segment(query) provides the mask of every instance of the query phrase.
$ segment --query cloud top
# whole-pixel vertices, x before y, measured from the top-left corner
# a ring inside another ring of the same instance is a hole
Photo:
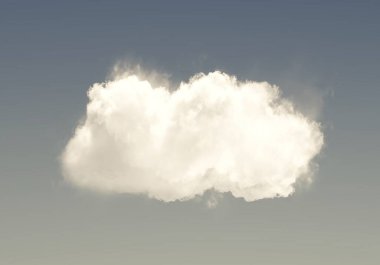
[[[197,74],[188,81],[181,83],[177,89],[172,92],[166,87],[155,87],[148,81],[136,75],[126,74],[112,81],[94,84],[88,91],[89,102],[84,122],[79,124],[73,136],[68,143],[62,155],[63,172],[66,179],[79,186],[105,192],[143,194],[162,201],[188,200],[211,189],[221,193],[230,192],[233,196],[243,198],[247,201],[253,201],[264,198],[286,197],[294,192],[294,186],[297,181],[310,174],[310,165],[312,160],[320,151],[323,144],[323,136],[318,123],[310,120],[295,110],[290,102],[281,98],[278,88],[265,82],[239,81],[233,76],[218,71],[207,74]]]

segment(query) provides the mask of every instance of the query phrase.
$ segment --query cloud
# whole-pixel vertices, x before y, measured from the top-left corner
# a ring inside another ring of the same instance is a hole
[[[243,198],[247,201],[253,201],[265,198],[286,197],[293,193],[296,182],[310,175],[312,159],[319,153],[323,144],[323,136],[319,124],[307,118],[295,110],[290,102],[281,98],[278,88],[265,82],[239,81],[233,76],[218,71],[207,74],[197,74],[187,82],[182,82],[176,90],[163,87],[155,87],[148,81],[134,74],[125,74],[112,81],[94,84],[88,91],[89,102],[85,119],[77,128],[62,154],[62,167],[65,178],[78,186],[108,193],[122,193],[143,194],[162,201],[189,200],[210,190],[221,193],[230,192],[233,196]]]

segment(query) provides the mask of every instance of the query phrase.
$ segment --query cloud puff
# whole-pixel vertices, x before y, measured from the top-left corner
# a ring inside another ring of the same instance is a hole
[[[153,87],[150,82],[132,74],[127,74],[112,81],[94,84],[88,91],[89,102],[84,122],[77,127],[74,135],[68,143],[62,155],[63,172],[66,179],[79,186],[105,192],[143,194],[162,201],[187,200],[203,194],[206,190],[213,190],[221,193],[230,192],[233,196],[243,198],[247,201],[253,201],[264,198],[286,197],[293,193],[296,182],[306,176],[310,175],[310,162],[320,151],[323,144],[323,136],[319,124],[308,119],[300,113],[294,110],[291,103],[281,98],[277,87],[264,82],[239,81],[233,76],[217,71],[207,74],[197,74],[172,92],[166,87]]]

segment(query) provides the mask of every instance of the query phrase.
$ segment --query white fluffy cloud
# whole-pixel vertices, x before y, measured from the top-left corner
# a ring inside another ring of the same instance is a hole
[[[209,74],[197,74],[188,81],[183,83],[173,92],[163,87],[153,87],[150,82],[135,75],[125,75],[113,81],[93,85],[88,92],[89,100],[86,117],[83,123],[78,126],[74,135],[65,148],[62,158],[64,176],[74,184],[103,192],[145,194],[149,197],[164,201],[185,200],[190,199],[211,189],[221,193],[229,192],[236,197],[241,197],[248,201],[281,196],[286,197],[293,193],[295,183],[300,179],[310,174],[310,162],[319,152],[323,144],[323,135],[318,124],[294,110],[292,104],[280,97],[278,88],[267,83],[248,81],[240,82],[234,77],[217,71]]]

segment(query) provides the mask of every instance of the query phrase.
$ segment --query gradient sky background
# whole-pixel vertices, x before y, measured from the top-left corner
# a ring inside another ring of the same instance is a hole
[[[374,1],[90,1],[14,1],[0,0],[0,263],[8,265],[81,264],[263,264],[380,264],[380,183],[379,176],[380,154],[380,88],[380,1]],[[84,112],[87,101],[86,92],[91,83],[103,81],[116,62],[121,60],[134,64],[139,63],[147,69],[169,74],[173,83],[188,79],[194,73],[219,69],[244,79],[266,81],[279,85],[286,96],[294,100],[297,106],[307,114],[317,116],[322,123],[326,137],[326,145],[318,160],[320,166],[311,187],[299,189],[291,198],[270,199],[249,203],[227,195],[215,209],[208,209],[203,200],[168,204],[132,195],[102,196],[70,186],[63,180],[60,170],[59,156]]]

